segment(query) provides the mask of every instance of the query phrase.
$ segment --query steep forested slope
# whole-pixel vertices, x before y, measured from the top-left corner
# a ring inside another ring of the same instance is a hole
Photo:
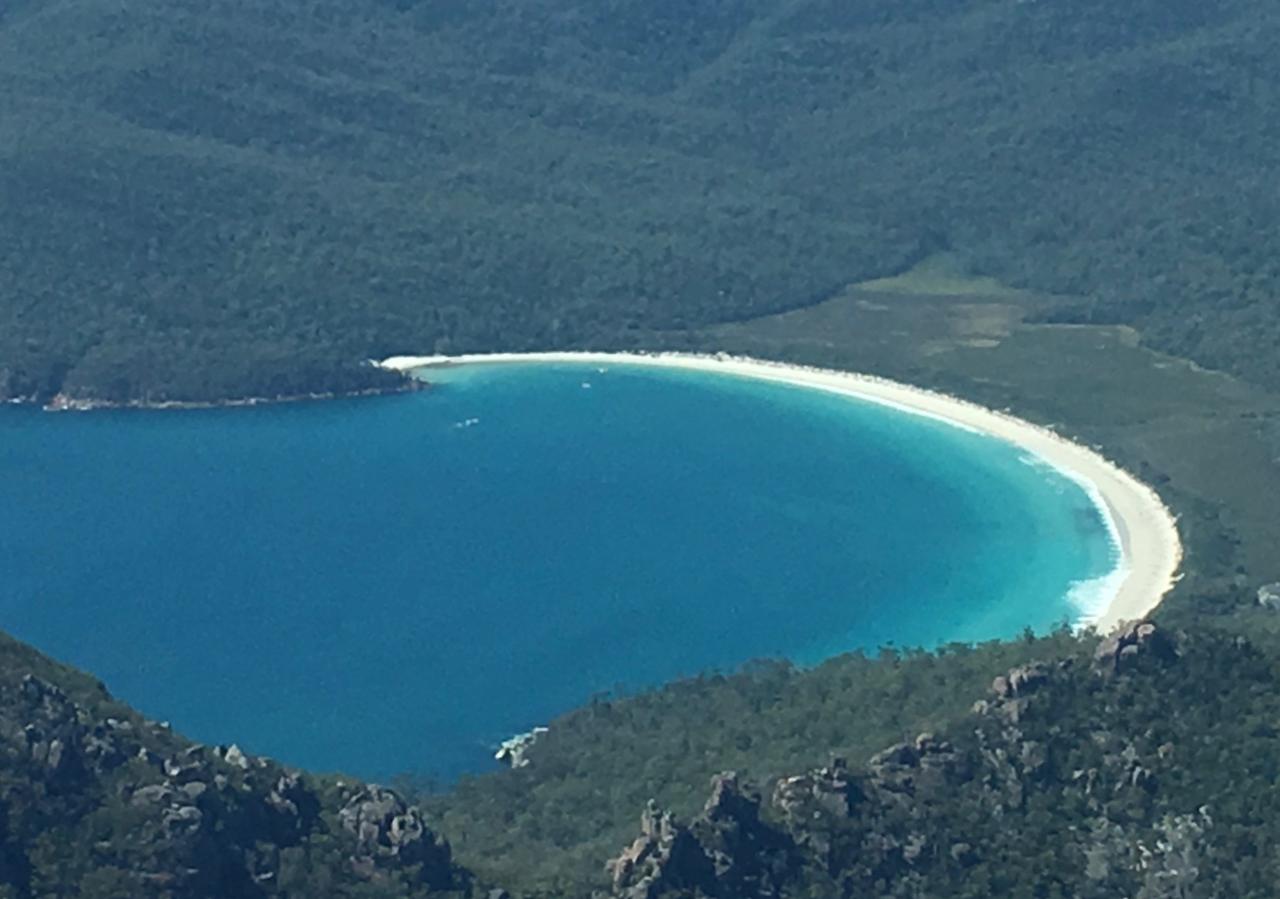
[[[111,700],[100,685],[8,640],[0,640],[0,896],[165,897],[408,897],[433,895],[729,899],[839,896],[1263,897],[1273,895],[1276,872],[1277,676],[1275,624],[1258,617],[1257,642],[1209,628],[1191,634],[1138,623],[1104,641],[1057,636],[929,656],[845,657],[806,673],[778,668],[683,683],[636,698],[604,700],[560,720],[527,753],[528,767],[478,779],[429,803],[427,815],[392,791],[347,780],[313,777],[227,747],[197,747]],[[456,864],[445,837],[461,840],[460,861]]]
[[[199,399],[375,386],[380,376],[359,362],[389,352],[653,344],[660,333],[807,304],[846,282],[896,271],[940,247],[960,251],[975,267],[1019,284],[1085,297],[1060,311],[1067,319],[1133,321],[1158,345],[1272,384],[1280,379],[1270,347],[1280,330],[1275,300],[1275,199],[1267,188],[1280,143],[1269,107],[1278,83],[1275,12],[1256,0],[1128,4],[994,0],[720,0],[714,3],[566,0],[451,2],[27,0],[0,10],[0,391],[12,396],[83,395]]]
[[[1275,667],[1248,642],[1203,635],[1176,643],[1152,624],[1143,624],[1104,642],[1089,667],[1074,660],[1020,666],[996,678],[963,725],[943,734],[920,734],[875,754],[865,765],[848,766],[843,760],[779,779],[762,798],[733,774],[715,777],[704,810],[689,823],[649,806],[639,835],[610,865],[615,896],[627,899],[806,896],[949,897],[1162,897],[1273,896],[1276,858],[1268,843],[1274,824],[1274,729],[1265,724]],[[1209,692],[1207,681],[1226,690]]]

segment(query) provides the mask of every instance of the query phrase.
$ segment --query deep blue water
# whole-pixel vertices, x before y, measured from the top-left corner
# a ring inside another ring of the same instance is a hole
[[[1073,582],[1105,574],[1114,559],[1104,524],[1082,489],[1006,444],[882,407],[795,387],[685,372],[538,364],[462,368],[428,393],[376,399],[210,411],[61,414],[0,408],[0,627],[102,678],[117,695],[199,741],[239,744],[291,763],[376,777],[412,770],[446,776],[489,767],[494,744],[608,689],[632,689],[768,655],[810,663],[851,648],[983,639],[1051,627],[1078,614],[1066,597]]]

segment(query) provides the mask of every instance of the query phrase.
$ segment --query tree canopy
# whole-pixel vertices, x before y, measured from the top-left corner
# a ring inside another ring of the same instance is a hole
[[[646,346],[673,332],[810,304],[849,282],[898,272],[940,248],[960,254],[975,270],[1065,297],[1058,319],[1135,323],[1152,344],[1271,385],[1278,382],[1274,198],[1269,182],[1280,148],[1274,117],[1276,12],[1257,0],[1128,4],[934,0],[719,0],[713,3],[560,0],[451,2],[294,0],[24,1],[0,10],[0,394],[41,399],[58,392],[111,399],[199,400],[357,389],[387,382],[363,360],[397,352]]]

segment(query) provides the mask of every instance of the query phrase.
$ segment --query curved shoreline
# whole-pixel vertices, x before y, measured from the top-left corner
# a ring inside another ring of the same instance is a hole
[[[1108,577],[1117,583],[1105,606],[1080,622],[1105,632],[1149,614],[1176,582],[1183,553],[1174,517],[1153,489],[1092,449],[1072,441],[1049,429],[963,399],[870,375],[723,354],[571,352],[567,351],[436,356],[394,356],[376,363],[381,368],[404,373],[434,367],[481,363],[524,362],[551,362],[643,365],[701,371],[778,382],[822,390],[888,406],[1012,443],[1040,459],[1081,486],[1096,504],[1120,556],[1116,567]]]

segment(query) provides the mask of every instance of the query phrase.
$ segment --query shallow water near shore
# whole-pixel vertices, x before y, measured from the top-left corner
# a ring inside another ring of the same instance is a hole
[[[808,664],[849,649],[1008,637],[1080,618],[1116,561],[1106,524],[1083,488],[1011,445],[903,412],[805,388],[704,373],[615,365],[509,363],[442,370],[429,392],[373,399],[242,409],[54,415],[0,408],[0,627],[56,657],[95,673],[116,695],[200,741],[230,743],[298,765],[381,778],[408,771],[447,777],[490,768],[495,744],[609,689],[635,689],[768,655]]]

